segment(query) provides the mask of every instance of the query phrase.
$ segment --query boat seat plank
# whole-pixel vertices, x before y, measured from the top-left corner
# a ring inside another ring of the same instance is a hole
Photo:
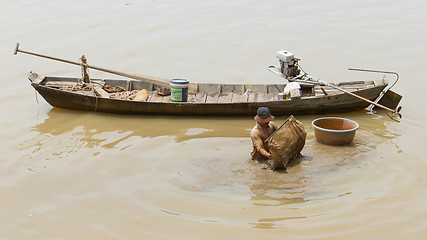
[[[198,92],[199,84],[195,83],[189,83],[188,88],[188,94],[192,94],[194,95]]]
[[[342,87],[342,89],[349,91],[355,91],[363,89],[363,87]]]
[[[258,94],[258,99],[256,99],[260,102],[263,102],[270,101],[274,100],[274,97],[278,95],[276,94]]]
[[[198,86],[199,92],[206,93],[220,93],[221,88],[220,90],[221,85],[217,84],[211,84],[199,83]]]
[[[147,91],[151,91],[155,90],[153,88],[153,84],[151,83],[139,81],[132,81],[130,87],[131,90],[139,90],[146,89]]]
[[[49,81],[44,84],[44,86],[48,87],[52,87],[56,88],[65,89],[67,88],[76,86],[79,83],[76,81]],[[96,87],[103,87],[105,84],[105,82],[101,81],[93,81],[91,82],[95,83],[96,84],[92,84]]]
[[[235,103],[247,102],[248,100],[248,96],[244,94],[233,93],[232,102]]]
[[[205,103],[207,94],[198,92],[198,93],[194,95],[194,94],[189,95],[188,98],[188,102],[199,103]]]
[[[93,92],[98,96],[105,98],[110,98],[109,93],[105,91],[102,87],[102,86],[95,84],[93,86]]]
[[[248,98],[248,102],[264,102],[269,101],[278,100],[278,95],[276,94],[265,94],[255,93],[251,93]]]
[[[206,102],[207,94],[198,92],[196,95],[196,97],[198,100],[198,102],[204,103]]]
[[[206,103],[217,103],[219,96],[219,94],[207,94],[206,101]]]
[[[276,96],[279,92],[283,92],[284,90],[285,84],[276,84],[272,85],[267,85],[267,92],[270,94],[276,94]]]
[[[49,87],[61,88],[66,87],[71,87],[77,84],[77,82],[73,81],[74,82],[68,81],[49,81],[44,84],[44,86]]]
[[[279,95],[277,94],[272,94],[272,97],[271,101],[275,101],[282,100],[284,99],[279,99]]]
[[[104,81],[106,85],[112,86],[114,87],[118,86],[116,87],[122,87],[126,89],[126,90],[130,90],[130,81],[124,80],[115,80],[105,79]]]
[[[149,101],[152,102],[162,102],[162,101],[164,97],[164,96],[159,95],[155,92],[153,92],[153,94],[151,98],[149,98]]]
[[[327,87],[324,87],[324,89],[327,93],[328,95],[339,94],[337,93],[342,93],[342,91],[339,91],[339,90]]]
[[[147,103],[148,102],[150,102],[155,92],[154,91],[150,91],[148,95]]]
[[[189,94],[188,96],[188,100],[187,98],[188,102],[194,102],[192,103],[197,102],[196,94]]]
[[[255,84],[251,84],[253,85],[245,85],[245,89],[247,90],[250,89],[252,93],[258,93],[267,94],[267,86],[265,85]]]
[[[322,95],[326,95],[324,96],[328,95],[328,91],[327,93],[326,90],[323,88],[319,88],[321,89],[315,89],[315,96]]]
[[[248,97],[248,102],[258,102],[258,95],[260,94],[256,93],[250,93]]]
[[[171,95],[166,95],[168,96],[164,96],[162,100],[162,102],[171,102]]]
[[[220,95],[219,96],[217,102],[218,103],[231,103],[232,101],[233,95],[234,94],[230,92],[228,93],[224,93]]]
[[[352,86],[350,85],[361,87],[363,87],[368,85],[372,85],[376,83],[373,81],[351,81],[349,82],[341,82],[336,85],[342,87],[343,87],[347,85],[348,86]]]
[[[88,96],[92,96],[96,97],[95,93],[91,90],[89,91],[78,91],[74,92],[76,93]]]
[[[233,84],[222,84],[221,87],[221,92],[224,93],[236,93],[243,94],[245,91],[244,85],[240,84],[237,85]]]

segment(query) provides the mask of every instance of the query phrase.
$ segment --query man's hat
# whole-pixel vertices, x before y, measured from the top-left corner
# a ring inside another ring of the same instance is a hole
[[[271,115],[270,110],[268,107],[259,107],[257,111],[257,115],[254,118],[255,121],[260,122],[268,122],[273,120],[274,118],[275,117]]]

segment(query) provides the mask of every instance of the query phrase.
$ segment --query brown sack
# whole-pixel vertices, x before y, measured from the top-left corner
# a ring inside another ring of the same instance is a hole
[[[132,100],[139,101],[147,101],[149,96],[149,94],[147,90],[145,89],[143,89],[139,91],[135,94],[135,98]]]
[[[278,169],[287,167],[289,161],[299,155],[305,144],[306,138],[306,133],[303,125],[291,115],[289,119],[273,136],[268,142],[269,148],[272,155],[272,165],[273,169]]]

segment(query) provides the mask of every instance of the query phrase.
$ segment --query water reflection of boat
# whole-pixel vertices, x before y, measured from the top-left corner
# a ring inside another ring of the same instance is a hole
[[[244,128],[244,124],[253,124],[245,119],[239,118],[227,119],[219,117],[215,118],[200,118],[196,119],[187,117],[160,117],[152,116],[148,117],[137,115],[119,115],[104,113],[96,114],[89,112],[75,112],[77,111],[58,108],[53,108],[47,114],[47,118],[40,123],[32,127],[32,131],[37,133],[33,138],[26,141],[22,144],[22,150],[26,150],[30,151],[27,157],[34,158],[42,155],[47,159],[54,159],[67,156],[78,151],[82,152],[86,151],[89,154],[97,154],[115,149],[122,150],[130,147],[143,141],[153,142],[160,141],[155,145],[170,144],[178,144],[193,139],[214,138],[223,137],[227,138],[242,137],[248,137],[250,126]]]
[[[77,111],[58,108],[53,108],[47,113],[48,117],[41,123],[34,126],[32,130],[42,133],[50,134],[57,136],[78,128],[83,132],[87,139],[91,139],[98,134],[111,132],[124,133],[128,133],[127,138],[134,136],[145,138],[153,138],[161,136],[170,136],[175,138],[175,141],[180,142],[195,138],[228,137],[247,137],[251,128],[253,123],[246,118],[200,117],[196,119],[189,117],[159,116],[151,116],[147,117],[139,115],[119,115],[104,113],[99,114],[76,112]]]

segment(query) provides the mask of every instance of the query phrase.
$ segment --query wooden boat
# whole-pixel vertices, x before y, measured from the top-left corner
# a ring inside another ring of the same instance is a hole
[[[171,102],[171,96],[162,96],[157,93],[158,86],[151,81],[127,80],[92,79],[92,84],[101,86],[122,87],[127,91],[133,92],[145,89],[149,92],[147,101],[122,100],[107,96],[103,97],[96,95],[93,90],[72,91],[71,88],[79,83],[80,78],[58,77],[45,77],[31,72],[28,77],[32,85],[51,106],[70,109],[125,114],[156,114],[179,115],[254,115],[259,106],[268,106],[275,115],[307,114],[346,112],[367,108],[369,103],[328,86],[324,87],[311,84],[301,84],[301,95],[284,100],[279,93],[284,91],[285,84],[219,84],[191,83],[188,91],[188,102]],[[388,85],[387,80],[361,81],[338,83],[336,86],[370,100],[374,101]]]

